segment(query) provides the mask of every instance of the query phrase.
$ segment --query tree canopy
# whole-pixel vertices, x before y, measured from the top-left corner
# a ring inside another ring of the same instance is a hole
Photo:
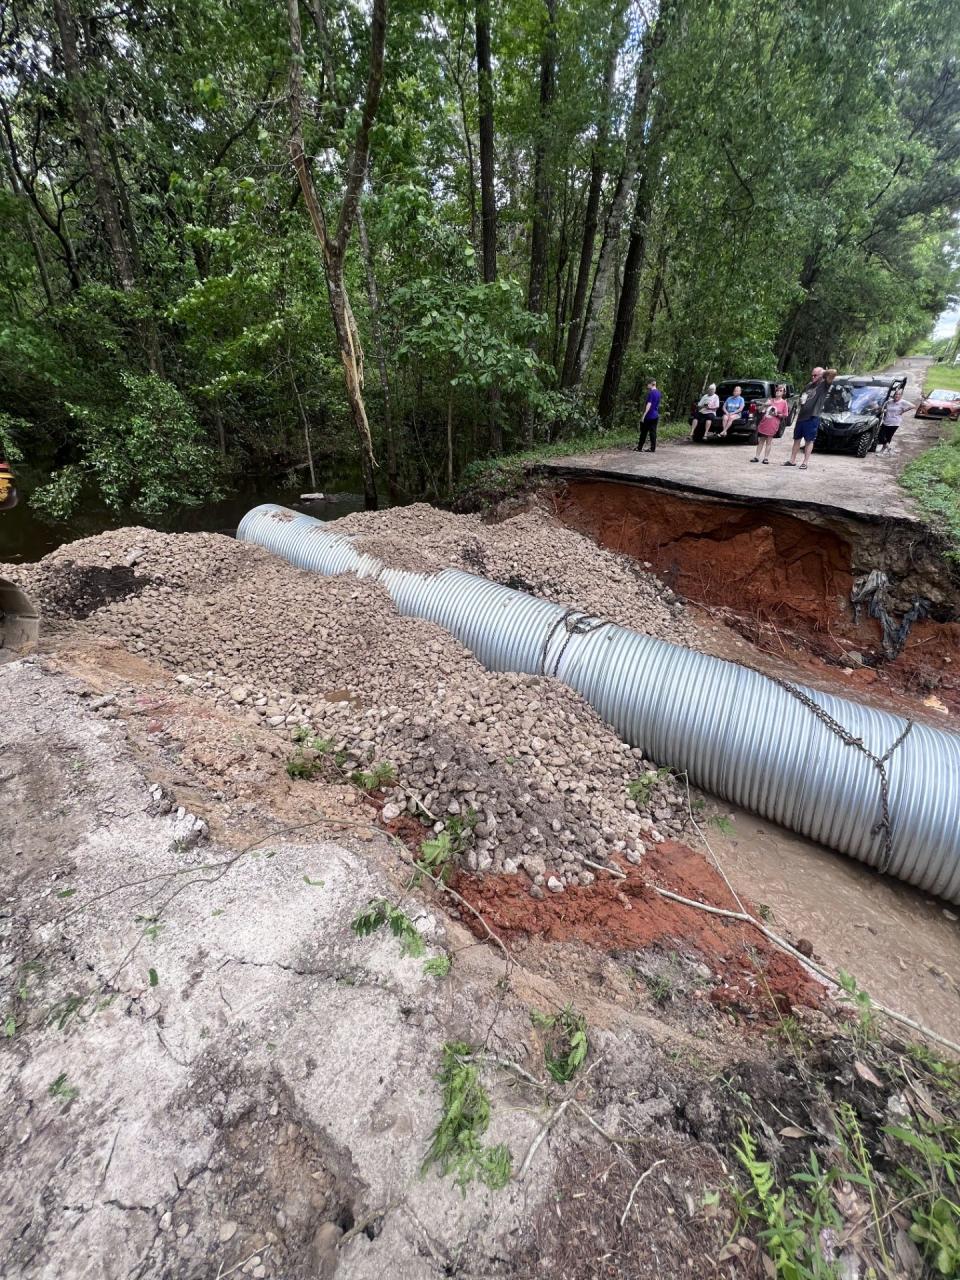
[[[152,515],[266,473],[357,464],[370,504],[381,494],[444,497],[465,463],[484,453],[631,418],[646,379],[656,376],[677,413],[708,379],[801,371],[813,363],[870,369],[911,347],[957,288],[960,193],[960,0],[660,0],[658,9],[636,0],[437,0],[429,9],[408,0],[0,0],[0,408],[0,442],[41,480],[32,501],[57,516],[94,494],[117,510]]]

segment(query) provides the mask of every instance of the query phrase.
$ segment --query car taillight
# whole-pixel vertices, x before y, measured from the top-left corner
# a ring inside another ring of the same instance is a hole
[[[749,413],[755,413],[757,410],[757,405],[755,401],[750,401],[748,409]]]

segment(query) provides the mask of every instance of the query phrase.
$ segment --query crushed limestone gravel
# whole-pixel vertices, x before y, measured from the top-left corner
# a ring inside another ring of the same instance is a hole
[[[484,523],[478,514],[458,515],[421,504],[378,511],[351,514],[328,524],[329,531],[352,536],[358,550],[381,559],[389,567],[432,573],[452,566],[498,582],[682,645],[695,645],[700,634],[672,589],[628,557],[609,552],[576,531],[566,528],[541,509],[533,509],[496,524]]]
[[[131,527],[65,545],[36,564],[0,567],[39,602],[46,623],[91,637],[112,636],[134,653],[164,664],[181,680],[247,719],[290,738],[306,729],[346,755],[345,771],[387,761],[396,769],[396,782],[385,787],[384,819],[409,812],[440,831],[468,822],[463,860],[470,870],[527,874],[534,896],[595,879],[588,862],[606,862],[614,853],[638,861],[646,842],[657,842],[682,830],[682,798],[673,777],[664,777],[606,726],[579,696],[554,679],[487,672],[454,638],[433,624],[399,616],[384,590],[374,580],[320,577],[294,568],[264,551],[215,534],[168,534]],[[690,640],[691,629],[678,602],[654,579],[535,512],[495,526],[421,506],[348,518],[333,525],[389,564],[429,571],[456,565],[673,640]]]

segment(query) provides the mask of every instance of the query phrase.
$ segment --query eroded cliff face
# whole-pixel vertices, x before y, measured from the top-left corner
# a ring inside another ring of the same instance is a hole
[[[902,654],[893,662],[904,687],[917,691],[937,689],[948,703],[960,705],[960,590],[955,572],[933,537],[916,525],[898,521],[874,522],[808,512],[779,510],[775,505],[745,505],[666,492],[645,486],[604,481],[572,481],[555,491],[552,505],[563,524],[592,536],[601,546],[648,563],[676,591],[691,601],[737,613],[757,630],[773,627],[839,664],[851,653],[882,661],[881,628],[865,606],[856,617],[849,598],[855,580],[877,568],[889,578],[888,607],[896,614],[908,611],[918,599],[927,602],[929,616],[913,625]]]

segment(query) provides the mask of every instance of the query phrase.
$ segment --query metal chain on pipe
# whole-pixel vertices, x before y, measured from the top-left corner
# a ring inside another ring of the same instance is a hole
[[[884,840],[879,869],[883,874],[888,871],[893,854],[891,824],[889,806],[889,780],[885,765],[914,728],[914,722],[909,719],[900,734],[882,756],[875,755],[860,738],[852,734],[812,698],[801,689],[785,679],[768,674],[769,679],[807,707],[829,729],[847,745],[860,751],[871,761],[878,772],[880,780],[880,818],[871,830],[871,834],[883,833]]]
[[[570,607],[559,616],[548,631],[544,639],[540,657],[540,674],[554,677],[558,675],[559,667],[569,642],[574,635],[586,635],[610,625],[609,620],[597,618]],[[565,629],[566,635],[555,659],[552,664],[552,670],[547,671],[547,658],[550,645],[554,637],[561,628]]]

